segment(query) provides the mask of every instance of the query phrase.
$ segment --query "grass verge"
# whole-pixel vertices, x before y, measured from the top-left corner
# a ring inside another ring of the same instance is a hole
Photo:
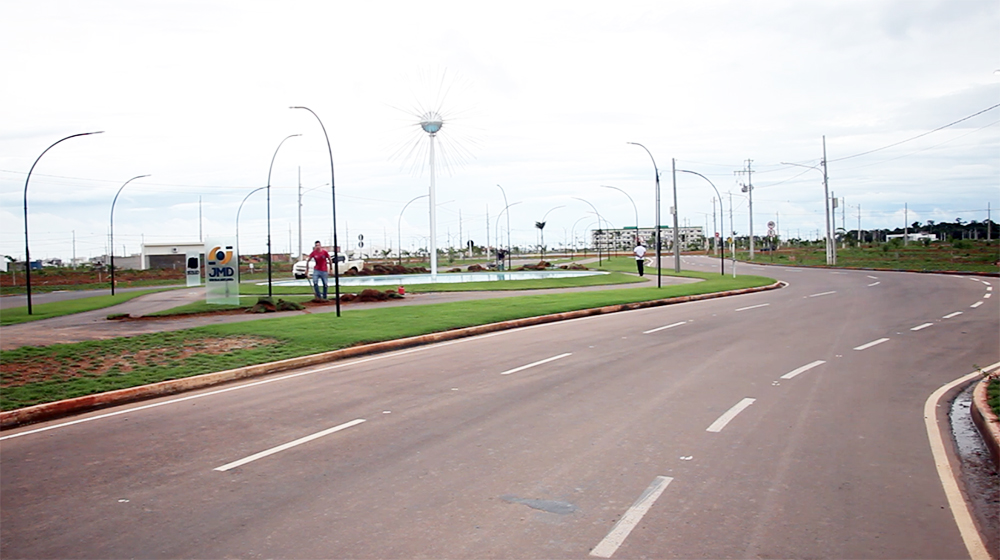
[[[40,347],[25,347],[0,353],[0,409],[5,410],[106,391],[313,354],[361,344],[383,341],[508,320],[603,306],[761,286],[773,283],[772,279],[755,276],[722,277],[710,274],[684,273],[688,277],[704,278],[703,282],[667,286],[538,295],[427,305],[345,310],[339,319],[333,314],[304,315],[208,326],[185,330],[124,338]],[[221,354],[203,351],[186,354],[180,349],[199,345],[208,348],[227,348]],[[162,361],[147,356],[163,356]]]
[[[165,290],[161,289],[151,289],[140,291],[122,293],[114,295],[97,296],[64,301],[39,304],[32,306],[32,314],[28,316],[27,307],[17,307],[0,310],[0,326],[15,324],[67,315],[109,307],[120,304],[140,296]]]
[[[1000,377],[995,377],[990,380],[987,386],[987,400],[988,404],[996,415],[1000,418]]]

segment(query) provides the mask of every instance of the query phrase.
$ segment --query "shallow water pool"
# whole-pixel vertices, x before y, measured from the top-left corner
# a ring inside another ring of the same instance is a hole
[[[443,283],[458,283],[541,279],[558,278],[570,278],[609,274],[601,271],[553,270],[539,271],[480,272],[464,273],[439,273],[435,276],[428,274],[389,275],[340,277],[340,286],[390,286]],[[311,286],[311,281],[307,279],[300,280],[284,280],[271,282],[276,286]],[[335,281],[331,277],[328,283],[332,285]],[[265,281],[257,285],[267,285]]]

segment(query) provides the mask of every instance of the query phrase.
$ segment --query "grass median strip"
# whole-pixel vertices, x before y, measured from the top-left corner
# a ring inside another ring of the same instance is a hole
[[[184,330],[108,340],[23,348],[0,352],[0,409],[5,410],[106,391],[308,355],[368,343],[384,341],[509,320],[604,306],[762,286],[773,283],[772,279],[756,276],[722,277],[710,274],[684,273],[705,281],[663,287],[605,290],[589,292],[542,294],[511,298],[475,300],[440,304],[369,309],[345,309],[339,319],[332,313],[269,318],[256,321],[215,325]],[[32,367],[36,373],[25,372]]]

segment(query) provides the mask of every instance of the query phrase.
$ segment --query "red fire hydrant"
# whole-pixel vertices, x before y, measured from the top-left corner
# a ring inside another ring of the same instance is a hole
[[[405,295],[405,290],[404,286],[400,285],[397,289],[397,293],[400,295]]]

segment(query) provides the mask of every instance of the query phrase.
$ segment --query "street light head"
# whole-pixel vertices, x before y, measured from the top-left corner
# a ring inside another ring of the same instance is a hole
[[[443,126],[443,119],[440,114],[435,111],[430,111],[421,116],[420,127],[426,132],[433,135],[437,133]]]

